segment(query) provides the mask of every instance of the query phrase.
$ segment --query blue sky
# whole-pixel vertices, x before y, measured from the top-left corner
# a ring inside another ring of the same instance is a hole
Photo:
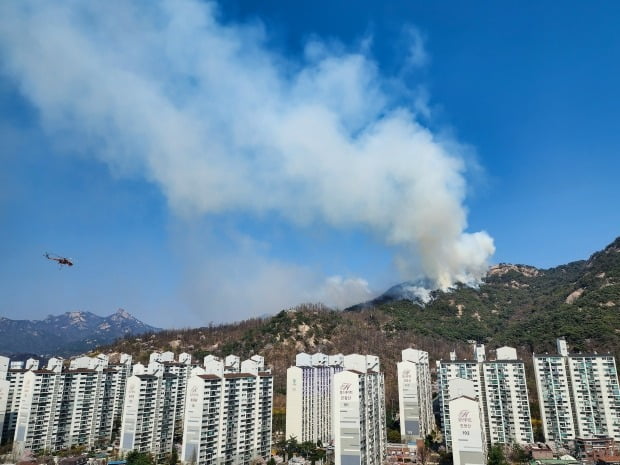
[[[428,275],[441,287],[461,278],[475,283],[487,263],[508,262],[548,267],[587,257],[620,234],[618,209],[620,40],[616,27],[620,6],[614,2],[354,2],[227,1],[221,4],[195,2],[67,3],[5,2],[0,7],[0,270],[1,315],[11,318],[35,318],[78,309],[106,315],[121,307],[154,326],[195,326],[262,315],[303,302],[322,301],[340,307],[374,295],[400,281]],[[61,270],[42,256],[46,251],[74,258],[76,267]]]

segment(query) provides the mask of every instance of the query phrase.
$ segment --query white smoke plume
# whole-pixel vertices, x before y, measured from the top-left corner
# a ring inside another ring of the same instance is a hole
[[[214,3],[186,0],[141,2],[89,1],[22,1],[0,1],[0,50],[3,73],[18,82],[22,93],[37,107],[46,130],[70,149],[96,155],[120,175],[141,175],[161,188],[175,212],[184,216],[237,212],[255,215],[274,214],[294,224],[308,225],[318,221],[340,229],[355,227],[369,230],[394,249],[406,279],[422,273],[443,289],[457,282],[475,283],[486,271],[488,258],[494,253],[493,239],[485,232],[467,233],[465,163],[459,143],[438,137],[390,92],[390,83],[366,51],[347,51],[316,40],[307,43],[304,56],[296,61],[269,50],[262,25],[223,23]],[[418,35],[410,50],[419,65],[427,59]],[[338,283],[360,290],[367,286],[345,281]]]

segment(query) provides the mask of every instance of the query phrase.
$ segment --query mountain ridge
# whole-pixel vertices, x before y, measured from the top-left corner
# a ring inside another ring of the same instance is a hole
[[[108,344],[120,337],[159,331],[160,329],[146,324],[138,320],[123,309],[119,309],[108,317],[102,317],[87,311],[71,311],[58,315],[50,315],[40,320],[27,320],[23,319],[15,320],[4,317],[0,317],[0,353],[12,356],[17,356],[25,353],[38,355],[43,357],[54,356],[67,356],[74,355],[88,351],[99,345]]]
[[[500,264],[490,268],[482,283],[476,289],[458,283],[451,291],[432,291],[432,299],[424,304],[416,301],[385,297],[339,311],[317,304],[303,305],[266,318],[255,318],[236,323],[184,330],[167,330],[145,337],[121,340],[101,350],[128,352],[144,362],[152,350],[187,351],[199,359],[208,354],[223,356],[233,353],[245,358],[259,352],[274,369],[277,404],[283,405],[286,385],[286,369],[295,362],[297,352],[352,353],[371,353],[379,356],[386,375],[387,403],[396,398],[395,367],[403,349],[413,347],[428,351],[432,359],[446,359],[453,349],[460,358],[471,358],[471,341],[485,343],[490,350],[505,345],[516,346],[521,358],[530,366],[532,353],[555,350],[555,338],[565,336],[572,351],[612,352],[618,358],[620,351],[620,237],[602,250],[593,254],[589,258],[546,269],[516,264]]]

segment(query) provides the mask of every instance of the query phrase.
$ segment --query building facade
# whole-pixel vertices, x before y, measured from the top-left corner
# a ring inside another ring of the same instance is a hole
[[[114,437],[115,425],[120,420],[120,452],[125,453],[133,450],[151,453],[160,461],[173,451],[175,437],[183,436],[186,460],[210,464],[233,465],[244,464],[257,457],[268,459],[271,453],[273,378],[270,371],[265,369],[263,357],[256,355],[247,360],[231,355],[222,360],[212,356],[204,357],[205,367],[192,364],[190,354],[181,354],[175,362],[173,352],[153,353],[146,367],[139,363],[132,366],[130,356],[121,353],[119,362],[111,365],[107,356],[79,357],[69,361],[52,357],[45,368],[39,369],[37,362],[16,363],[0,356],[0,422],[4,440],[13,442],[15,452],[20,453],[27,449],[35,451],[56,451],[82,445],[91,448],[110,443]],[[186,401],[188,391],[192,402]]]
[[[8,357],[0,356],[0,444],[7,444],[14,440],[18,412],[22,394],[22,388],[24,376],[28,371],[38,369],[39,367],[39,361],[31,358],[24,362],[11,362]]]
[[[205,361],[205,367],[194,370],[187,384],[187,392],[184,416],[183,441],[181,452],[181,460],[185,463],[195,463],[199,465],[245,465],[257,458],[268,459],[271,453],[271,417],[273,398],[273,378],[271,372],[265,369],[263,358],[259,356],[240,362],[238,357],[227,357],[224,361],[210,355]]]
[[[533,443],[533,433],[524,362],[517,359],[516,349],[509,347],[497,348],[497,355],[496,360],[483,362],[482,369],[484,394],[485,398],[483,403],[485,407],[484,418],[486,419],[485,430],[488,444],[508,444],[513,443],[524,444]]]
[[[384,376],[380,369],[379,360],[377,356],[352,354],[344,357],[344,370],[334,375],[332,386],[332,405],[335,465],[379,465],[383,463],[386,457],[387,438],[386,433],[385,398]]]
[[[14,438],[19,407],[21,401],[24,376],[29,370],[21,369],[9,369],[5,374],[5,379],[2,380],[2,397],[5,399],[0,401],[3,405],[2,422],[2,433],[1,440],[2,444],[6,444],[12,442]]]
[[[448,381],[448,409],[452,420],[450,426],[450,436],[452,440],[453,465],[486,465],[486,444],[481,405],[477,398],[473,381],[461,378],[454,378]]]
[[[93,447],[100,442],[109,442],[112,436],[115,399],[121,376],[117,370],[108,367],[108,359],[105,355],[94,358],[84,357],[73,360],[68,369],[64,366],[63,359],[52,358],[45,369],[9,370],[9,375],[15,387],[15,391],[11,394],[11,407],[7,401],[8,422],[6,412],[4,426],[9,435],[13,429],[14,448],[19,451],[24,449],[57,451],[80,445]],[[17,412],[14,425],[12,419],[15,408]],[[28,368],[34,368],[38,364],[31,364]]]
[[[152,453],[156,458],[161,459],[172,451],[173,445],[178,383],[177,375],[165,373],[162,367],[156,367],[151,371],[138,364],[133,367],[133,374],[127,381],[124,403],[120,440],[120,451],[126,453],[133,450]]]
[[[187,384],[193,368],[191,355],[187,353],[183,353],[179,354],[178,360],[170,359],[169,352],[163,352],[164,356],[156,357],[152,356],[158,354],[152,354],[150,366],[162,366],[164,373],[168,373],[176,376],[178,384],[177,389],[177,393],[175,419],[175,436],[180,437],[183,432],[183,422],[185,403],[185,399]]]
[[[447,448],[452,448],[451,424],[452,420],[448,407],[449,398],[449,380],[459,378],[472,381],[472,397],[480,403],[481,420],[487,445],[516,443],[525,444],[534,442],[524,363],[517,359],[516,349],[509,347],[497,348],[497,356],[495,360],[486,360],[484,345],[476,345],[474,349],[475,360],[455,360],[455,356],[451,353],[451,360],[437,362],[442,427]]]
[[[287,369],[286,428],[285,438],[295,437],[300,442],[311,441],[315,443],[319,441],[326,445],[333,440],[332,426],[331,391],[333,376],[344,369],[344,356],[341,354],[330,356],[320,353],[312,354],[301,353],[296,356],[296,365]]]
[[[535,354],[533,358],[542,419],[545,438],[561,446],[568,446],[577,438],[609,437],[620,442],[620,390],[615,360],[614,356],[601,354],[569,354],[566,341],[561,337],[557,342],[558,354]]]
[[[402,351],[402,361],[397,363],[401,440],[408,443],[414,443],[419,439],[424,439],[432,430],[434,426],[434,418],[432,410],[432,391],[428,352],[409,348]]]
[[[22,393],[17,416],[14,440],[14,449],[21,451],[25,449],[38,450],[54,450],[52,445],[57,443],[56,436],[60,430],[64,430],[64,425],[58,426],[56,422],[60,408],[60,378],[59,373],[49,370],[34,370],[27,372],[24,376],[22,387]]]
[[[449,405],[450,396],[449,391],[449,381],[457,378],[471,380],[473,384],[474,395],[472,397],[482,403],[485,398],[483,394],[482,367],[483,357],[479,360],[457,360],[455,352],[451,352],[449,361],[440,360],[436,362],[437,368],[437,378],[439,394],[439,404],[441,423],[441,427],[447,449],[451,450],[452,445],[451,426],[451,420]],[[484,408],[480,412],[483,416],[482,421],[484,425]],[[482,352],[477,348],[477,356]]]

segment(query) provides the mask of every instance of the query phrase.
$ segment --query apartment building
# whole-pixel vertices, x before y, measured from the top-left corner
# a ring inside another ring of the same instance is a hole
[[[0,429],[0,442],[4,444],[12,442],[14,438],[18,411],[22,395],[22,388],[24,376],[29,370],[38,369],[39,365],[39,361],[34,359],[29,359],[25,362],[13,363],[6,357],[0,357]]]
[[[340,354],[330,356],[322,353],[311,354],[301,353],[296,356],[296,365],[287,369],[286,426],[285,438],[295,437],[299,442],[310,441],[316,443],[320,441],[327,446],[333,439],[332,424],[331,392],[333,376],[344,369],[344,356]]]
[[[7,407],[10,388],[10,381],[0,378],[0,444],[3,444],[7,442],[3,434],[4,426],[7,415]]]
[[[39,448],[58,450],[77,445],[93,446],[99,441],[110,441],[115,417],[120,417],[122,402],[118,402],[131,361],[131,356],[122,353],[120,365],[109,366],[108,356],[80,357],[71,361],[68,368],[61,358],[52,358],[45,369],[39,369],[39,360],[29,359],[25,362],[15,361],[11,362],[5,357],[0,357],[0,402],[1,438],[3,443],[15,441],[18,448]],[[21,413],[19,436],[17,425]],[[23,385],[28,378],[28,389]]]
[[[107,441],[111,440],[115,405],[114,401],[121,376],[117,370],[109,368],[107,356],[83,357],[71,361],[69,368],[65,367],[62,358],[52,358],[45,369],[9,370],[8,374],[16,387],[12,395],[12,405],[8,408],[17,410],[14,427],[12,421],[12,411],[4,425],[9,434],[14,429],[14,446],[17,451],[25,449],[57,451],[79,445],[94,446],[100,441]],[[39,365],[32,363],[25,365],[31,368]]]
[[[549,441],[555,442],[558,446],[567,446],[577,438],[609,437],[620,442],[620,391],[615,358],[607,354],[569,354],[567,342],[561,337],[557,342],[558,354],[535,354],[533,358],[545,438]]]
[[[35,450],[52,449],[52,444],[56,442],[55,437],[59,427],[55,424],[57,408],[61,396],[59,392],[60,386],[60,374],[52,370],[43,369],[29,371],[24,376],[22,387],[22,394],[17,417],[14,441],[14,450],[21,451],[27,449]]]
[[[177,376],[178,387],[177,388],[177,394],[175,418],[175,435],[181,436],[182,434],[183,423],[187,383],[191,375],[192,369],[196,367],[192,363],[192,356],[187,353],[180,353],[177,361],[173,360],[161,360],[161,359],[153,363],[161,363],[163,367],[164,373],[168,373]]]
[[[620,442],[620,390],[615,360],[612,355],[584,354],[573,354],[568,357],[569,375],[571,379],[572,395],[577,428],[576,432],[578,437],[587,438],[606,436]]]
[[[483,362],[482,367],[484,394],[484,400],[483,405],[487,408],[483,415],[486,420],[485,429],[488,444],[506,444],[515,443],[524,444],[533,443],[533,433],[529,403],[529,398],[526,384],[525,365],[523,361],[518,360],[516,349],[509,347],[501,347],[496,350],[496,360]]]
[[[495,360],[486,360],[484,345],[477,344],[474,349],[474,360],[456,360],[455,354],[451,353],[451,361],[437,361],[438,380],[440,395],[440,409],[446,446],[450,449],[452,445],[451,426],[452,419],[448,408],[449,396],[448,386],[451,379],[460,378],[472,381],[473,397],[481,404],[481,423],[483,427],[483,434],[487,445],[499,443],[504,444],[517,443],[524,444],[533,442],[533,436],[524,362],[517,359],[516,349],[509,347],[497,348]]]
[[[432,391],[428,352],[410,348],[402,351],[402,361],[397,363],[401,441],[414,444],[418,439],[424,439],[432,430],[435,425],[432,408]]]
[[[114,427],[121,424],[125,394],[127,380],[131,374],[132,370],[132,355],[121,353],[118,362],[109,364],[107,369],[104,370],[102,402],[103,403],[102,414],[100,424],[100,429],[107,432],[109,431],[112,435],[119,434],[119,431],[114,431]]]
[[[486,461],[486,445],[481,404],[476,398],[476,389],[473,381],[461,378],[453,378],[448,381],[448,408],[452,421],[450,425],[450,435],[452,442],[453,461],[454,465],[484,465]]]
[[[163,367],[158,363],[151,363],[147,369],[141,364],[134,364],[132,376],[127,379],[120,437],[120,450],[125,453],[134,450],[141,452],[150,452],[158,459],[162,459],[172,451],[174,436],[175,417],[177,405],[178,376],[170,373],[165,373]]]
[[[450,360],[446,361],[442,360],[436,362],[437,370],[437,378],[439,394],[439,401],[441,424],[441,428],[444,436],[444,440],[447,448],[451,450],[452,445],[450,408],[448,404],[450,399],[449,390],[449,381],[458,378],[472,381],[473,391],[475,399],[482,404],[485,397],[483,394],[482,365],[485,359],[484,345],[477,345],[474,349],[474,354],[476,358],[473,360],[457,360],[455,351],[450,353]],[[481,410],[482,420],[482,424],[485,424],[484,413],[484,409]]]
[[[263,357],[256,355],[242,362],[238,357],[231,355],[222,360],[213,356],[205,357],[204,368],[195,368],[187,384],[187,393],[184,417],[183,439],[181,460],[186,463],[195,463],[201,465],[245,465],[257,458],[268,459],[271,453],[271,417],[273,398],[273,378],[270,370],[265,369]]]
[[[379,465],[383,463],[386,457],[386,450],[387,442],[385,420],[385,396],[384,377],[381,371],[378,356],[353,354],[344,356],[344,370],[334,374],[332,385],[332,423],[334,439],[334,453],[336,465]]]

